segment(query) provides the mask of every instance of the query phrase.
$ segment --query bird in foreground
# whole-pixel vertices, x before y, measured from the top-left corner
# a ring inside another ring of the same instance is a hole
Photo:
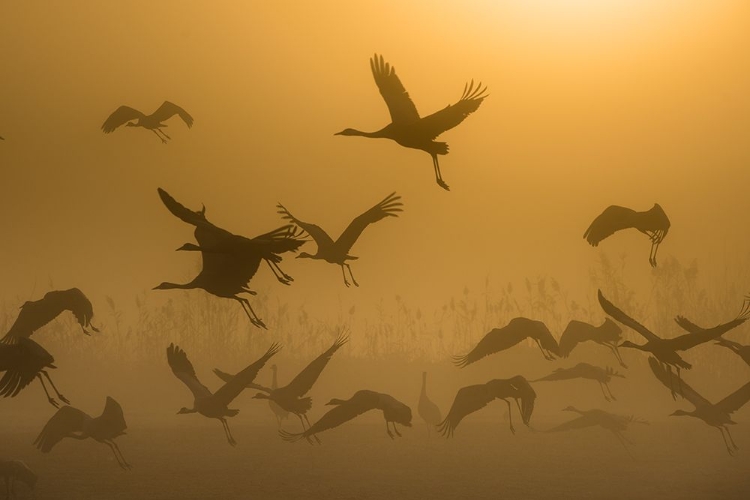
[[[388,107],[392,122],[376,132],[364,132],[350,128],[346,129],[334,135],[359,136],[371,138],[385,138],[393,140],[402,146],[427,152],[431,156],[437,184],[447,191],[449,187],[442,178],[437,155],[447,155],[449,149],[447,143],[434,141],[438,136],[460,124],[467,116],[477,110],[480,105],[487,96],[485,87],[480,84],[475,86],[473,81],[466,84],[461,98],[455,103],[425,117],[420,117],[415,105],[391,65],[385,62],[382,56],[375,55],[369,60],[375,82]]]
[[[124,434],[127,427],[122,408],[119,403],[111,397],[107,397],[104,409],[101,415],[93,418],[81,410],[68,406],[60,408],[47,423],[34,442],[35,447],[44,453],[50,452],[55,445],[65,438],[72,438],[80,440],[91,438],[110,447],[120,467],[127,470],[132,467],[127,463],[114,439]]]
[[[627,444],[634,444],[623,435],[630,423],[636,423],[648,425],[647,421],[631,416],[625,416],[613,414],[600,409],[580,410],[572,406],[568,406],[562,411],[571,411],[579,414],[580,416],[570,421],[566,422],[544,432],[557,432],[596,426],[599,426],[613,433],[624,447],[631,457]]]
[[[528,427],[534,408],[536,394],[530,384],[523,376],[518,375],[508,379],[495,379],[483,384],[472,385],[462,388],[457,392],[450,410],[444,421],[439,424],[439,432],[446,437],[451,437],[457,427],[464,417],[483,408],[495,399],[502,399],[508,406],[508,414],[511,433],[515,434],[515,429],[512,423],[510,398],[514,399],[524,424]]]
[[[46,377],[58,399],[64,403],[69,405],[69,400],[59,392],[48,374],[47,369],[56,369],[53,356],[40,345],[29,338],[21,337],[13,344],[0,344],[0,372],[5,372],[0,382],[0,394],[4,397],[14,397],[37,377],[40,381],[49,403],[56,408],[60,406],[56,399],[51,396],[42,377]]]
[[[10,500],[17,497],[15,490],[15,481],[19,481],[27,485],[30,489],[34,490],[38,477],[24,462],[17,460],[0,460],[0,479],[4,480],[6,492],[5,499]]]
[[[577,378],[581,378],[594,380],[598,382],[605,400],[609,402],[616,399],[612,393],[609,384],[613,377],[625,378],[624,376],[616,372],[610,367],[603,368],[582,362],[570,368],[560,368],[556,369],[550,374],[544,377],[530,381],[533,382],[550,381],[569,380]]]
[[[736,424],[731,418],[731,414],[738,410],[750,400],[750,381],[740,388],[717,403],[712,404],[686,383],[682,382],[682,395],[696,408],[692,411],[677,410],[670,416],[691,416],[703,420],[707,425],[715,427],[720,431],[728,453],[732,455],[739,449],[733,440],[727,426]],[[656,359],[649,357],[649,364],[652,371],[658,380],[666,387],[670,387],[671,380],[670,375]]]
[[[716,344],[729,349],[743,359],[744,362],[750,366],[750,346],[746,346],[730,340],[720,337],[715,340],[717,340]],[[691,333],[701,334],[706,335],[706,332],[712,330],[701,327],[691,322],[685,318],[679,318],[679,322],[681,327]],[[750,302],[746,302],[745,306],[750,307]]]
[[[257,387],[253,387],[265,392],[254,394],[253,399],[265,399],[275,402],[280,408],[298,416],[304,430],[306,429],[305,422],[310,426],[306,412],[311,409],[312,401],[311,397],[304,397],[310,390],[336,351],[350,340],[347,335],[341,335],[335,341],[332,346],[310,363],[287,385],[273,390]],[[231,376],[215,368],[214,373],[224,381]]]
[[[681,382],[680,369],[689,369],[693,366],[684,360],[677,352],[686,350],[701,344],[715,339],[746,321],[750,315],[750,298],[746,298],[740,313],[735,319],[697,333],[687,333],[674,338],[664,339],[659,337],[608,301],[599,289],[598,294],[599,302],[605,313],[624,325],[629,327],[640,334],[647,340],[646,344],[638,345],[626,340],[618,347],[628,347],[651,353],[667,370],[670,375],[670,386],[673,396],[676,400],[672,372],[672,368],[675,367],[678,386],[678,393]],[[690,321],[679,315],[675,320],[678,325],[682,327]]]
[[[278,426],[281,427],[282,420],[286,420],[289,416],[289,412],[285,410],[272,400],[269,400],[269,406],[274,414],[277,421]],[[272,383],[270,387],[269,393],[274,390],[278,388],[277,370],[277,365],[271,365],[272,375]]]
[[[205,216],[205,207],[199,212],[189,210],[173,198],[160,187],[158,193],[163,202],[170,212],[183,221],[196,227],[194,234],[199,245],[187,243],[177,250],[200,251],[202,259],[202,268],[198,275],[189,283],[180,284],[164,282],[153,288],[162,290],[173,289],[202,289],[209,293],[218,297],[237,300],[254,326],[265,328],[265,324],[254,311],[248,299],[240,295],[245,293],[253,295],[257,293],[247,287],[250,280],[256,273],[263,259],[267,263],[279,282],[288,285],[292,280],[291,276],[284,273],[277,264],[282,260],[281,253],[294,252],[307,240],[300,239],[293,225],[287,225],[251,239],[231,233],[209,222]]]
[[[386,423],[387,435],[394,440],[394,432],[398,437],[402,437],[395,424],[411,427],[412,413],[410,408],[406,405],[387,394],[366,390],[359,390],[349,400],[332,399],[326,404],[334,407],[325,414],[315,423],[301,433],[290,433],[283,430],[279,430],[280,435],[285,441],[294,442],[305,437],[310,444],[314,444],[311,437],[315,437],[320,444],[317,434],[340,425],[368,411],[376,409],[382,411]],[[390,428],[391,424],[393,428],[393,434]]]
[[[37,330],[50,322],[66,311],[71,311],[80,325],[83,333],[90,336],[87,327],[96,332],[100,331],[90,324],[94,314],[92,304],[79,288],[72,288],[67,290],[56,290],[48,292],[39,300],[25,302],[21,307],[18,316],[10,329],[0,342],[7,344],[12,344],[22,337],[28,338]]]
[[[508,349],[526,339],[531,338],[536,342],[545,359],[554,360],[554,354],[558,354],[559,350],[558,344],[547,327],[543,322],[522,317],[515,317],[507,325],[501,328],[496,328],[487,333],[470,352],[462,356],[453,356],[454,364],[462,368],[492,354]]]
[[[129,127],[142,127],[153,132],[165,145],[171,138],[165,133],[161,129],[168,126],[163,122],[177,114],[190,129],[192,127],[193,119],[184,109],[168,101],[164,101],[162,105],[151,115],[147,115],[129,106],[121,106],[108,117],[101,128],[104,133],[108,134],[125,124]]]
[[[223,386],[213,393],[201,383],[197,377],[192,364],[183,350],[171,343],[167,350],[167,357],[168,363],[174,375],[188,387],[194,396],[193,408],[182,407],[177,414],[199,413],[207,418],[215,418],[221,421],[227,440],[231,446],[235,446],[236,442],[231,433],[226,417],[234,417],[240,412],[236,409],[229,409],[228,405],[254,380],[260,370],[270,358],[282,348],[277,344],[273,344],[262,357],[238,373],[227,380]]]
[[[441,413],[437,405],[428,398],[427,391],[427,372],[422,372],[422,385],[418,405],[418,415],[424,420],[427,425],[428,433],[428,437],[431,428],[435,427],[441,423],[442,419]]]
[[[628,368],[622,359],[618,349],[618,345],[622,339],[622,329],[613,321],[609,318],[605,318],[604,322],[600,326],[595,326],[585,322],[574,320],[569,322],[560,338],[559,345],[560,355],[565,358],[569,357],[572,350],[580,343],[590,341],[604,346],[610,349],[616,357],[618,362],[623,368]]]
[[[347,287],[351,286],[345,273],[348,269],[353,285],[359,286],[352,273],[350,265],[345,261],[358,259],[358,257],[349,255],[349,251],[367,226],[388,217],[397,217],[402,208],[401,197],[394,192],[379,203],[354,219],[335,242],[326,232],[317,225],[301,221],[295,217],[281,204],[276,205],[283,219],[291,221],[311,236],[317,245],[317,252],[313,255],[302,251],[297,258],[305,258],[323,260],[341,266],[344,282]]]
[[[589,244],[595,247],[603,240],[620,230],[634,228],[648,236],[652,244],[650,252],[649,261],[652,267],[656,266],[656,256],[659,246],[667,234],[670,227],[670,221],[660,205],[655,203],[652,208],[646,211],[638,212],[629,208],[613,205],[605,209],[591,224],[583,236]]]

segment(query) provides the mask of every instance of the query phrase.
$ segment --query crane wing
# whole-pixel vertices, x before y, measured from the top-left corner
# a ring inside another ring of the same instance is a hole
[[[729,331],[745,322],[747,318],[741,317],[708,329],[699,327],[687,319],[681,316],[677,316],[675,320],[679,326],[690,332],[674,338],[664,340],[673,350],[686,350],[706,342],[717,339]]]
[[[291,221],[302,229],[313,238],[319,248],[330,248],[334,243],[332,239],[323,229],[316,225],[302,221],[293,216],[281,203],[277,204],[278,212],[282,217],[283,219]]]
[[[635,217],[637,213],[634,210],[624,207],[613,205],[608,207],[597,217],[594,220],[586,231],[583,236],[592,246],[597,246],[599,242],[620,230],[633,227]]]
[[[215,375],[225,382],[230,381],[235,375],[230,374],[222,371],[218,369],[214,369],[213,371]],[[248,383],[245,388],[259,390],[268,393],[272,392],[272,389],[255,383]]]
[[[511,385],[516,392],[516,396],[521,399],[521,414],[524,424],[528,426],[533,412],[537,395],[533,388],[525,377],[519,375],[510,379]]]
[[[259,371],[273,355],[274,355],[281,349],[281,345],[274,343],[266,352],[262,357],[239,372],[222,386],[214,395],[215,399],[224,405],[231,403],[249,384],[253,382]]]
[[[605,298],[600,290],[598,290],[598,299],[601,306],[605,313],[624,325],[629,327],[639,333],[649,341],[658,341],[661,339],[658,337],[644,326],[642,325],[615,306]]]
[[[397,217],[398,213],[402,211],[401,197],[394,192],[388,196],[379,203],[354,219],[337,240],[334,245],[341,254],[347,254],[353,245],[367,226],[381,220],[386,217]]]
[[[34,380],[41,369],[52,365],[54,359],[40,346],[30,339],[22,338],[15,344],[0,344],[0,372],[5,372],[0,381],[0,395],[4,397],[14,397]],[[42,361],[28,364],[29,359]]]
[[[163,104],[150,116],[157,122],[162,122],[170,118],[176,114],[182,119],[189,128],[191,128],[193,123],[193,118],[182,108],[168,101],[164,101]]]
[[[204,225],[214,226],[205,218],[205,207],[200,211],[194,211],[187,208],[183,205],[175,200],[171,195],[161,188],[157,188],[159,196],[164,204],[171,213],[182,221],[195,226]]]
[[[90,416],[78,409],[68,406],[64,406],[58,410],[47,423],[33,444],[44,453],[50,452],[53,447],[64,438],[75,432],[82,432],[87,421],[91,420]]]
[[[453,128],[459,124],[469,115],[477,110],[485,98],[488,97],[486,85],[483,89],[481,82],[475,88],[473,79],[471,82],[466,84],[462,95],[459,101],[423,118],[419,124],[419,129],[428,139],[434,139],[444,132]]]
[[[557,426],[547,430],[544,432],[556,432],[584,428],[593,426],[598,424],[598,422],[592,415],[588,414],[584,414],[570,421],[561,424]]]
[[[456,395],[447,416],[439,425],[438,429],[441,434],[446,437],[452,436],[456,428],[464,417],[481,409],[495,399],[489,392],[485,384],[466,386],[460,389]]]
[[[104,424],[112,437],[109,439],[123,434],[127,427],[124,417],[124,413],[120,404],[109,395],[106,399],[105,407],[99,419],[104,422]]]
[[[568,324],[560,337],[559,348],[561,356],[568,357],[571,351],[580,343],[586,341],[591,340],[593,327],[590,324],[576,320],[571,320]]]
[[[339,336],[335,341],[332,346],[314,360],[295,377],[286,387],[290,394],[294,394],[298,397],[304,396],[312,387],[334,354],[338,349],[349,341],[349,336],[344,334]]]
[[[107,134],[112,132],[117,128],[126,123],[132,120],[141,119],[145,117],[143,113],[131,107],[122,105],[116,110],[106,119],[101,128],[104,133]]]
[[[391,117],[391,121],[395,124],[405,124],[417,122],[420,118],[419,114],[414,104],[405,88],[396,74],[395,69],[389,63],[385,62],[382,56],[375,55],[370,60],[370,65],[375,82],[380,92],[388,107]]]
[[[679,383],[679,391],[681,395],[697,408],[711,405],[711,403],[699,394],[683,380],[676,382],[672,376],[666,371],[658,360],[653,357],[649,357],[648,361],[651,369],[655,376],[663,385],[671,390],[674,385],[675,384]]]
[[[167,357],[168,363],[174,375],[186,385],[194,395],[195,399],[198,399],[211,396],[211,393],[198,379],[192,364],[187,357],[185,351],[171,343],[167,350]]]
[[[736,411],[746,404],[750,399],[750,382],[749,382],[733,393],[716,403],[715,407],[729,414],[730,414]]]
[[[512,320],[505,326],[501,328],[496,328],[487,333],[471,351],[465,355],[453,357],[454,364],[459,367],[464,367],[494,353],[507,349],[517,344],[529,336],[529,319],[519,317]]]

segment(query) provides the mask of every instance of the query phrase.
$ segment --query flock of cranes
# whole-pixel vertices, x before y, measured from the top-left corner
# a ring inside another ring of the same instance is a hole
[[[283,225],[252,238],[231,233],[208,220],[205,205],[199,210],[188,209],[160,187],[157,194],[169,212],[194,228],[195,243],[185,243],[176,250],[201,253],[202,265],[198,274],[188,283],[161,282],[154,290],[201,289],[215,297],[237,301],[253,326],[267,328],[247,298],[258,293],[248,287],[264,261],[279,283],[290,286],[295,280],[280,267],[284,255],[291,253],[302,259],[322,260],[340,267],[345,286],[359,286],[348,262],[358,258],[350,253],[359,236],[369,225],[400,214],[404,206],[395,191],[354,219],[336,241],[317,225],[296,217],[282,204],[276,205]],[[673,415],[691,415],[720,430],[730,455],[738,449],[726,425],[733,424],[730,415],[750,400],[750,382],[715,405],[710,403],[683,381],[680,370],[692,368],[678,353],[712,341],[734,352],[750,365],[750,348],[722,338],[724,334],[745,322],[750,316],[750,302],[746,301],[738,317],[712,328],[701,328],[680,315],[674,321],[688,333],[673,338],[659,337],[613,304],[599,290],[598,301],[608,318],[599,326],[572,320],[557,341],[544,322],[523,317],[512,318],[505,326],[491,330],[468,353],[452,358],[460,369],[531,338],[547,361],[566,358],[579,343],[594,342],[610,350],[621,367],[627,368],[618,348],[633,348],[650,354],[649,363],[655,377],[668,388],[675,400],[679,394],[696,407],[692,412],[677,410]],[[362,389],[347,399],[332,398],[326,405],[332,407],[313,424],[307,416],[314,403],[308,394],[336,352],[348,343],[349,335],[340,335],[333,344],[284,386],[278,386],[276,365],[272,365],[273,381],[271,388],[254,383],[258,374],[282,347],[274,342],[261,357],[236,374],[213,370],[223,384],[214,393],[199,380],[185,351],[171,343],[165,353],[171,372],[192,392],[193,405],[179,409],[178,414],[196,413],[220,421],[229,445],[237,445],[227,420],[239,413],[229,405],[247,390],[255,391],[252,399],[266,399],[277,419],[281,439],[294,442],[303,439],[320,444],[319,435],[374,409],[382,412],[389,438],[401,437],[398,426],[412,426],[411,407],[387,394]],[[0,396],[13,397],[38,378],[49,402],[57,409],[33,444],[45,454],[64,438],[93,439],[108,446],[123,470],[131,468],[114,440],[127,429],[122,406],[109,396],[100,416],[93,417],[71,406],[52,381],[48,371],[56,368],[53,356],[30,336],[65,311],[72,311],[84,334],[99,330],[92,325],[93,305],[79,289],[47,292],[40,300],[23,303],[17,318],[0,343]],[[487,88],[470,82],[457,102],[422,118],[392,67],[376,54],[370,61],[373,78],[390,112],[391,123],[376,132],[362,132],[348,127],[336,135],[391,139],[405,147],[423,150],[432,156],[436,184],[448,191],[437,157],[448,153],[448,144],[434,140],[476,111],[487,96]],[[514,434],[512,398],[522,421],[529,428],[537,397],[532,383],[578,379],[596,380],[606,401],[616,400],[609,386],[614,377],[625,378],[613,369],[582,362],[570,367],[561,367],[531,382],[521,375],[460,388],[445,418],[427,393],[427,373],[423,373],[417,412],[429,428],[451,438],[463,419],[499,398],[507,404],[510,431]],[[632,228],[646,234],[651,242],[649,265],[656,266],[657,250],[670,229],[670,220],[658,204],[641,213],[621,206],[610,206],[594,219],[583,236],[592,247],[619,231]],[[149,129],[164,143],[171,139],[164,131],[165,121],[176,115],[190,128],[194,124],[191,114],[167,100],[151,116],[123,105],[107,118],[101,128],[106,135],[123,126]],[[554,432],[598,425],[612,432],[624,446],[628,442],[623,434],[629,424],[640,420],[595,409],[567,408],[580,416],[547,431]],[[0,461],[0,474],[9,486],[15,477],[32,484],[36,479],[24,464]],[[647,342],[639,345],[623,339],[620,323],[641,335]],[[301,423],[301,432],[294,433],[280,427],[290,415],[295,415]],[[317,246],[316,253],[298,252],[310,237]]]

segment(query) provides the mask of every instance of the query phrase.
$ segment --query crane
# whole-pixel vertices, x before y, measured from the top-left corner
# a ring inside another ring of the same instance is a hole
[[[604,321],[601,325],[597,326],[581,321],[575,320],[571,320],[568,324],[560,337],[559,346],[560,353],[562,357],[567,358],[575,347],[580,343],[590,341],[604,346],[611,350],[617,359],[618,363],[624,368],[628,368],[622,359],[618,349],[618,345],[622,338],[621,334],[622,330],[614,321],[606,317]]]
[[[168,101],[164,101],[160,107],[151,115],[147,115],[131,107],[125,105],[121,106],[110,115],[103,124],[101,128],[104,133],[108,134],[125,124],[129,127],[141,127],[145,129],[150,130],[165,144],[172,139],[160,129],[168,126],[162,123],[175,115],[179,116],[190,129],[194,120],[184,109]]]
[[[19,481],[25,484],[32,490],[34,489],[38,479],[37,475],[23,462],[19,460],[0,460],[0,478],[4,480],[6,492],[6,499],[10,500],[17,497],[15,490],[15,481]]]
[[[557,368],[550,374],[544,377],[532,381],[530,382],[550,381],[569,380],[579,378],[594,380],[598,382],[605,400],[609,402],[616,399],[613,395],[609,386],[609,382],[615,377],[625,378],[624,376],[615,371],[610,367],[603,368],[589,364],[590,363],[581,362],[570,368]],[[607,391],[605,393],[605,386]]]
[[[428,398],[427,391],[427,372],[422,372],[422,385],[418,405],[418,413],[427,425],[428,432],[428,436],[432,427],[435,427],[441,423],[442,419],[441,413],[437,405]]]

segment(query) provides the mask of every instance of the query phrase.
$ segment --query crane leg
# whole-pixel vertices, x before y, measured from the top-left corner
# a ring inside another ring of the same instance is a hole
[[[115,441],[111,440],[110,440],[121,459],[123,464],[129,469],[132,469],[132,466],[127,462],[122,453],[119,447]]]
[[[725,429],[723,426],[717,427],[720,432],[726,448],[727,452],[732,456],[734,455],[734,451],[731,449],[726,437],[724,433]]]
[[[605,345],[611,349],[618,361],[621,367],[625,368],[629,368],[627,366],[622,359],[620,352],[616,345],[614,345],[607,343],[608,344],[603,344]]]
[[[151,129],[154,134],[159,138],[162,143],[166,144],[168,142],[155,130],[157,129]]]
[[[432,154],[433,165],[437,184],[441,187],[447,191],[450,191],[449,187],[443,180],[441,174],[437,154]]]
[[[243,309],[253,325],[266,329],[267,329],[265,324],[257,315],[252,308],[248,300],[240,297],[235,297],[240,303],[242,305]]]
[[[120,467],[125,470],[128,470],[132,468],[121,456],[121,453],[119,453],[119,449],[116,445],[112,440],[104,440],[103,442],[109,446],[113,453]]]
[[[225,418],[220,418],[221,421],[228,441],[231,446],[236,446],[236,442],[233,437],[231,433],[231,431]]]
[[[290,282],[294,280],[291,276],[287,275],[274,263],[268,260],[265,261],[274,274],[277,280],[281,283],[286,285],[290,285]]]
[[[598,381],[602,393],[604,397],[607,402],[611,402],[610,398],[609,398],[604,389],[604,384],[603,386],[602,382]]]
[[[628,442],[624,437],[619,431],[612,431],[622,445],[625,449],[629,456],[633,459],[635,459],[635,458],[632,454],[627,446]]]
[[[37,376],[39,379],[41,384],[50,404],[59,409],[59,405],[55,399],[51,397],[47,389],[43,379],[41,373],[38,373]]]
[[[669,381],[669,386],[671,394],[674,400],[676,400],[676,394],[674,388],[674,374],[670,365],[666,365],[662,363],[662,367],[666,367],[668,373]]]
[[[307,424],[308,428],[308,431],[311,427],[311,425],[308,418],[306,414],[304,414],[304,418]],[[318,444],[322,444],[320,440],[315,433],[313,435],[314,438]]]
[[[354,286],[359,287],[359,285],[355,279],[352,273],[352,271],[350,265],[347,263],[345,263],[345,265],[347,269],[352,280],[352,282]]]
[[[538,339],[534,339],[534,340],[542,353],[545,359],[549,361],[550,361],[555,359],[551,357],[546,354],[539,340]]]
[[[303,430],[303,432],[307,430],[305,423],[303,419],[302,415],[298,414],[297,415],[301,423]]]
[[[392,422],[393,428],[393,429],[395,433],[398,437],[402,437],[402,436],[398,430],[395,422]]]
[[[394,439],[394,437],[390,429],[389,422],[390,421],[386,420],[386,428],[388,436],[392,439]]]
[[[616,401],[616,399],[612,393],[610,386],[605,381],[604,385],[606,388],[608,392],[611,399],[611,400]]]
[[[505,401],[508,407],[508,414],[510,430],[513,434],[515,434],[515,430],[513,425],[512,422],[512,415],[510,402],[506,399],[503,398],[503,401]]]
[[[676,367],[676,372],[678,385],[678,389],[680,396],[684,398],[683,393],[681,377],[681,369],[680,367]]]
[[[350,287],[350,284],[347,279],[344,265],[341,265],[342,274],[344,282],[346,287]]]
[[[171,137],[166,134],[161,128],[158,128],[159,133],[163,135],[166,139],[171,140]]]
[[[67,404],[70,404],[69,400],[62,395],[57,389],[52,380],[48,374],[47,370],[42,370],[41,372],[47,379],[59,399],[63,402]]]
[[[724,430],[725,430],[728,437],[734,450],[739,450],[739,448],[734,442],[728,427],[724,426]]]

